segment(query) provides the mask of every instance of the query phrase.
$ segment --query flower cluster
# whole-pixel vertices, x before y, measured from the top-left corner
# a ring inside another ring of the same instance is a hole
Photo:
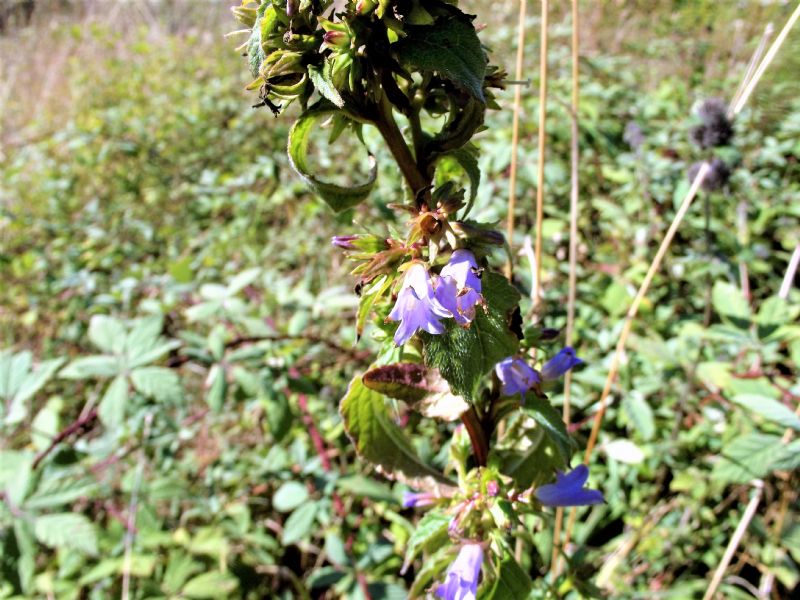
[[[460,326],[468,326],[475,317],[476,307],[483,303],[480,273],[475,257],[469,250],[460,249],[453,252],[448,263],[438,275],[430,273],[421,262],[412,262],[406,271],[403,282],[394,307],[388,316],[388,320],[399,322],[394,338],[396,345],[401,346],[420,330],[433,334],[442,334],[445,330],[442,319],[453,318]]]

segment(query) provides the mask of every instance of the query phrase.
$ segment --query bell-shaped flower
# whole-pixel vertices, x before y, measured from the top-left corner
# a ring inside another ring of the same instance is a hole
[[[542,378],[546,381],[554,380],[559,378],[572,368],[585,362],[576,356],[574,349],[568,346],[558,352],[553,358],[546,362],[542,368],[541,373]]]
[[[519,394],[523,396],[535,385],[542,382],[538,372],[531,367],[522,359],[513,357],[508,357],[499,362],[495,367],[495,372],[502,385],[501,393],[505,396],[511,396],[515,394]]]
[[[448,263],[442,270],[436,284],[435,294],[440,303],[450,311],[459,325],[468,325],[474,318],[477,305],[483,303],[481,280],[478,274],[478,267],[475,257],[469,250],[460,249],[453,252]]]
[[[422,330],[432,334],[440,334],[444,332],[444,327],[440,319],[452,316],[450,312],[434,297],[434,293],[428,272],[422,263],[414,263],[406,272],[403,283],[394,307],[388,316],[388,320],[401,322],[394,336],[395,345],[401,346],[411,338],[417,331]]]
[[[539,487],[535,490],[534,495],[544,506],[578,506],[598,504],[605,502],[601,491],[583,488],[589,476],[589,471],[586,465],[582,464],[568,473],[557,471],[556,482]]]
[[[476,599],[478,582],[483,561],[483,550],[480,544],[473,543],[462,546],[457,557],[448,567],[445,577],[445,583],[438,586],[435,592],[437,597],[446,600],[472,600]]]

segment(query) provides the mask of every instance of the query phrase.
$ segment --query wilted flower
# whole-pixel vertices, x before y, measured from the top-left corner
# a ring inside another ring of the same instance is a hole
[[[714,157],[709,164],[709,170],[701,185],[702,189],[708,192],[720,189],[728,182],[731,172],[726,163],[718,157]],[[703,162],[701,161],[692,164],[689,169],[687,175],[690,182],[694,180],[702,167]]]
[[[719,98],[709,98],[701,103],[696,111],[701,123],[690,130],[690,139],[702,149],[727,145],[733,136],[733,129],[731,121],[727,118],[727,104]]]
[[[435,497],[433,493],[429,492],[417,492],[405,491],[403,494],[402,504],[404,508],[410,508],[427,506],[434,503]]]
[[[587,465],[582,464],[568,473],[557,471],[555,483],[542,486],[535,490],[534,495],[544,506],[578,506],[598,504],[604,502],[603,494],[597,490],[583,488],[588,478],[589,473]]]
[[[478,274],[478,267],[474,255],[468,250],[461,249],[453,252],[447,265],[443,268],[437,281],[435,294],[440,303],[451,312],[456,322],[460,325],[468,325],[475,318],[475,306],[483,302],[481,280]]]
[[[518,393],[522,396],[535,385],[542,382],[538,372],[521,359],[513,357],[508,357],[499,362],[495,367],[495,372],[502,385],[501,393],[505,396],[511,396]]]
[[[573,348],[567,346],[557,353],[552,359],[545,363],[541,371],[542,378],[546,381],[554,380],[564,375],[568,371],[574,367],[583,364],[583,360],[577,357]]]
[[[388,316],[388,320],[399,321],[400,325],[395,333],[394,338],[396,345],[401,346],[420,329],[432,334],[440,334],[444,332],[444,327],[439,319],[452,316],[449,310],[443,307],[435,297],[427,270],[421,263],[414,263],[406,272],[403,284],[394,307]]]
[[[445,583],[438,586],[436,590],[436,596],[445,600],[472,600],[476,598],[478,582],[483,561],[483,550],[480,544],[473,543],[464,545],[455,559],[448,568],[445,577]]]

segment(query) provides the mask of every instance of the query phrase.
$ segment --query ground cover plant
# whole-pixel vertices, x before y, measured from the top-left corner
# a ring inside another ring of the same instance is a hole
[[[569,116],[571,15],[562,7],[551,10],[546,158],[536,149],[537,83],[522,90],[513,236],[504,238],[512,138],[512,70],[516,2],[491,15],[481,3],[355,2],[339,7],[291,1],[245,2],[233,10],[244,30],[222,39],[235,26],[223,6],[137,4],[112,18],[80,3],[54,4],[48,44],[84,48],[83,60],[60,63],[59,77],[47,78],[71,104],[27,117],[17,89],[5,99],[2,163],[3,352],[0,356],[0,597],[248,598],[561,597],[703,597],[741,523],[746,527],[722,572],[721,597],[789,597],[798,584],[796,469],[800,298],[789,267],[800,229],[798,116],[792,52],[777,57],[747,107],[732,119],[726,110],[768,19],[780,29],[794,7],[752,8],[753,23],[724,48],[707,30],[733,30],[738,13],[715,3],[602,11],[586,4],[578,118],[580,212],[575,267],[577,286],[571,347],[567,348],[571,121]],[[630,303],[666,230],[706,160],[704,182],[635,318],[588,470],[581,463]],[[38,12],[0,40],[4,58],[45,30],[49,19]],[[569,540],[553,544],[558,507],[580,505]],[[620,22],[637,32],[654,17],[658,39],[631,38],[611,52]],[[531,199],[542,163],[546,218],[537,220]],[[540,19],[527,17],[527,56],[535,55]],[[21,62],[3,75],[37,89]],[[538,266],[527,233],[541,225],[543,245]],[[564,375],[570,367],[571,418],[563,422]],[[730,70],[718,66],[728,50]]]

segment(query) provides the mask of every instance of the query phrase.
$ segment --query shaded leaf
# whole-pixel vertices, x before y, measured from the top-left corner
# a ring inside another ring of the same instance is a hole
[[[97,554],[97,540],[94,526],[84,515],[73,513],[58,513],[60,514],[43,515],[36,518],[34,522],[34,532],[37,539],[44,544],[53,548],[60,549],[76,550],[93,555]]]

